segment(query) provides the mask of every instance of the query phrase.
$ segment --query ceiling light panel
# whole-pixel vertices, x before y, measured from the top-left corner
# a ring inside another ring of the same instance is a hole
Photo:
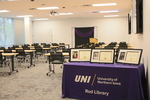
[[[99,11],[99,13],[114,13],[119,11],[117,10],[113,10],[109,11]]]
[[[31,15],[23,15],[21,16],[16,16],[19,17],[34,17]]]
[[[115,3],[105,3],[101,4],[93,4],[91,5],[95,7],[98,6],[113,6],[118,4]]]
[[[5,10],[0,10],[0,13],[9,12],[11,11]]]
[[[35,8],[39,10],[43,10],[54,9],[59,9],[59,7],[43,7],[39,8]]]

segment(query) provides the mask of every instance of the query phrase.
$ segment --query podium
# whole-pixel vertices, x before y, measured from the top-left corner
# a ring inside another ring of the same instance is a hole
[[[90,43],[92,43],[97,44],[98,43],[98,39],[96,38],[89,38]]]

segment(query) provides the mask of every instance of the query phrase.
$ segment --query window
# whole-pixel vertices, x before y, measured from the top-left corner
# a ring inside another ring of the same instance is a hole
[[[8,18],[4,18],[0,17],[0,46],[6,47],[11,46],[14,44],[14,38],[13,23],[13,19]]]

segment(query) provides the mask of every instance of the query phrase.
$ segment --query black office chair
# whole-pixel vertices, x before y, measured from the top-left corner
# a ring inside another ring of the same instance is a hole
[[[36,49],[35,53],[35,57],[37,60],[38,63],[38,58],[42,56],[43,56],[43,51],[42,47],[38,46],[35,46],[35,51]]]
[[[64,57],[64,63],[66,63],[70,61],[70,56],[68,55],[67,57],[66,55],[62,57]],[[64,53],[70,53],[70,49],[66,49],[61,51]]]
[[[10,70],[11,70],[10,65],[11,64],[7,64],[6,57],[5,59],[2,55],[2,53],[0,53],[0,68],[3,68],[3,75],[5,75],[5,66],[8,65]],[[8,73],[9,75],[11,74],[9,73]]]
[[[51,71],[52,72],[55,73],[55,66],[53,65],[57,64],[61,64],[61,69],[64,63],[64,59],[62,53],[63,52],[52,52],[51,51],[50,56],[49,60],[50,58],[49,62],[50,60],[49,71],[47,74],[47,77]],[[53,67],[51,65],[52,63]]]
[[[27,60],[28,62],[27,55],[23,49],[18,49],[17,48],[16,53],[18,53],[18,55],[16,55],[16,57],[18,61],[17,60],[19,66],[19,62],[21,67],[21,63],[26,63]]]

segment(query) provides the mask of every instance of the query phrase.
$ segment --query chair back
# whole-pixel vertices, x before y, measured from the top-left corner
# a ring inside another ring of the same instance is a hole
[[[52,64],[63,64],[64,60],[63,57],[62,52],[58,52],[54,53],[53,52],[49,53],[51,54],[51,60]]]
[[[30,50],[30,48],[28,47],[23,47],[24,50]]]
[[[3,57],[2,58],[2,53],[0,53],[0,61],[2,61]]]
[[[50,48],[50,45],[44,45],[43,48]]]
[[[0,50],[5,50],[5,47],[0,47]]]
[[[26,55],[23,49],[18,49],[15,51],[19,54],[16,56],[26,56]]]
[[[10,49],[6,49],[5,48],[4,53],[12,53],[12,50]]]

